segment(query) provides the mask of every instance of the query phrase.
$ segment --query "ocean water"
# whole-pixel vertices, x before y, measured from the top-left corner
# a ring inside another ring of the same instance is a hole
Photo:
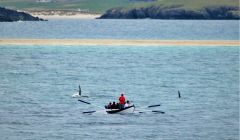
[[[0,45],[0,139],[8,139],[12,140],[27,139],[107,139],[111,140],[121,138],[143,140],[147,139],[164,140],[235,140],[239,140],[239,47],[186,47],[182,46],[176,47],[168,47],[108,46],[12,46]],[[67,20],[60,23],[62,28],[57,31],[55,26],[49,26],[56,21],[38,22],[1,23],[0,27],[5,30],[0,32],[2,38],[34,38],[39,34],[38,38],[73,38],[77,37],[100,38],[107,38],[110,34],[110,29],[101,36],[101,32],[97,30],[94,36],[95,26],[88,28],[86,32],[78,30],[71,35],[67,29],[73,31],[78,23],[92,21],[84,20]],[[199,39],[236,40],[239,36],[235,34],[235,21],[200,21],[199,26],[204,22],[214,23],[225,27],[224,29],[208,30],[214,25],[206,24],[207,30],[202,30],[199,36],[194,34],[193,28],[187,28],[185,33],[177,31],[166,33],[165,40],[172,36],[176,39]],[[106,114],[102,111],[92,114],[83,114],[84,111],[100,110],[96,106],[103,106],[110,101],[116,101],[123,90],[126,98],[136,105],[137,112],[128,115]],[[136,24],[145,28],[145,20],[134,21],[128,20],[129,24],[124,20],[117,36],[113,33],[118,29],[112,30],[112,38],[125,38],[124,26]],[[82,99],[94,105],[89,105],[79,102],[77,98],[71,98],[77,91],[79,83],[82,88],[82,94],[90,97]],[[149,24],[163,22],[170,27],[181,24],[182,26],[197,21],[184,21],[177,23],[170,21],[160,21],[152,20]],[[154,39],[164,36],[164,32],[158,34],[152,30],[153,34],[140,35],[139,39]],[[120,26],[120,20],[101,21],[97,23],[94,19],[92,25],[97,25],[103,22],[113,22]],[[147,105],[161,104],[162,106],[146,110]],[[46,29],[35,29],[41,24],[45,24]],[[131,30],[128,38],[137,38]],[[151,110],[159,110],[165,112],[165,114],[151,112]],[[20,35],[19,30],[28,29]],[[181,93],[181,98],[178,98],[178,89]],[[184,35],[178,37],[173,32]],[[223,33],[209,36],[215,32]],[[64,28],[67,34],[61,33]],[[36,32],[40,30],[45,30],[45,32]],[[137,111],[143,111],[146,113],[138,113]],[[69,26],[72,21],[72,27]]]
[[[239,40],[239,20],[173,20],[112,20],[51,20],[47,22],[26,22],[0,23],[0,38],[63,38],[67,38],[108,39],[167,39],[174,40],[172,39],[185,40]]]

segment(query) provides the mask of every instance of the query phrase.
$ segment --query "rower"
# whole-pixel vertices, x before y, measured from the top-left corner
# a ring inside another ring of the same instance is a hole
[[[112,109],[111,106],[112,108],[112,103],[110,102],[107,107],[107,109]]]
[[[129,103],[128,99],[124,106],[124,108],[131,106],[130,105],[130,101]]]
[[[114,101],[111,107],[111,109],[118,109],[118,107],[117,107],[115,102]]]

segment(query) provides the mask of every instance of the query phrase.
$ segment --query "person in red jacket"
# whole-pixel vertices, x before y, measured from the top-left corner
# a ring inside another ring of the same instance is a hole
[[[125,98],[123,94],[121,94],[120,98],[119,96],[119,101],[120,109],[123,109],[124,107],[125,102]]]

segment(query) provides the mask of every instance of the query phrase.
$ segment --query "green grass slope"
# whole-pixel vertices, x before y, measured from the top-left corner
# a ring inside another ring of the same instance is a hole
[[[0,6],[14,9],[29,10],[53,10],[58,9],[58,10],[62,9],[67,10],[76,10],[80,9],[82,10],[86,10],[90,12],[97,13],[102,13],[108,9],[115,7],[125,7],[132,3],[131,1],[127,0],[52,0],[52,2],[35,2],[38,0],[0,0]]]
[[[159,0],[154,2],[148,3],[144,2],[134,3],[130,5],[129,5],[125,8],[132,8],[143,7],[147,7],[153,5],[157,6],[160,5],[169,6],[176,5],[180,5],[184,8],[187,9],[196,10],[200,9],[204,7],[215,6],[239,6],[239,0]]]
[[[159,0],[152,2],[147,2],[136,0],[52,0],[53,2],[46,3],[42,3],[36,2],[38,0],[0,0],[0,6],[14,9],[29,10],[40,10],[44,9],[48,10],[61,9],[76,10],[80,8],[80,9],[87,10],[90,12],[97,13],[102,13],[109,9],[119,7],[124,7],[128,9],[139,7],[145,7],[153,5],[157,6],[158,5],[163,5],[167,6],[176,5],[181,5],[183,8],[188,9],[196,10],[209,6],[239,6],[239,0]]]

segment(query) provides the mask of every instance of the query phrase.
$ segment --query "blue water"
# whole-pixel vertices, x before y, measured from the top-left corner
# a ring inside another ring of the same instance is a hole
[[[227,20],[229,21],[221,20],[51,20],[47,22],[22,22],[4,23],[0,23],[0,38],[66,38],[89,38],[98,39],[102,38],[115,39],[167,39],[200,40],[239,40],[239,20]]]
[[[171,47],[107,46],[12,46],[0,45],[0,139],[18,140],[23,139],[99,139],[136,139],[141,140],[150,139],[159,140],[163,139],[178,140],[239,140],[239,47]],[[0,37],[7,38],[114,38],[127,38],[154,39],[163,37],[167,39],[198,39],[236,40],[239,36],[235,27],[236,21],[182,21],[178,22],[150,20],[102,20],[98,22],[94,20],[64,20],[59,23],[55,21],[43,22],[30,22],[0,23]],[[101,111],[91,115],[82,113],[83,111],[100,110],[95,106],[87,105],[72,97],[77,91],[79,83],[82,88],[82,94],[90,96],[84,100],[102,107],[110,101],[116,101],[123,90],[127,99],[134,103],[137,110],[134,114],[124,115],[108,115]],[[162,106],[146,110],[142,109],[149,105],[160,104]],[[206,27],[201,30],[189,28],[188,24],[197,27]],[[76,29],[76,25],[90,27],[84,30]],[[151,110],[159,110],[165,112],[165,114],[151,112]],[[114,21],[111,30],[106,27]],[[96,31],[96,26],[105,27]],[[155,26],[148,29],[146,24]],[[163,23],[168,28],[160,28]],[[161,33],[162,29],[171,32]],[[144,33],[134,36],[142,30]],[[178,89],[182,97],[178,98]],[[141,115],[137,111],[144,111]],[[132,29],[136,23],[137,28]],[[116,26],[122,26],[115,30]],[[53,23],[58,23],[55,27]]]

